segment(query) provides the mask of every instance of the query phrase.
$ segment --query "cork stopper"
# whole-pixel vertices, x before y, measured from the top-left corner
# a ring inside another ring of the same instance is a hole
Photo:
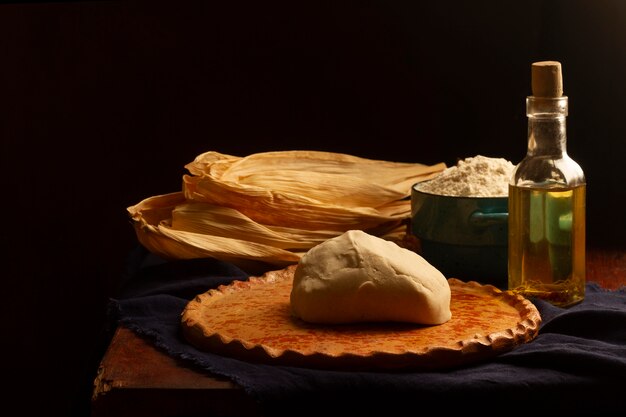
[[[541,61],[532,64],[532,95],[536,97],[552,97],[557,98],[563,96],[563,86],[561,66],[560,62],[554,61]]]

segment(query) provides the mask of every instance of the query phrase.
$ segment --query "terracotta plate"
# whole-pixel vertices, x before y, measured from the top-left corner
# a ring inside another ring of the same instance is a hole
[[[182,315],[183,334],[190,343],[199,349],[254,362],[332,369],[373,370],[423,370],[448,368],[488,359],[530,341],[536,336],[541,320],[540,314],[532,303],[521,296],[487,285],[450,278],[452,319],[443,324],[435,326],[395,323],[334,325],[313,325],[292,317],[290,313],[290,295],[295,264],[284,269],[267,273],[244,282],[240,281],[203,293],[188,303]]]

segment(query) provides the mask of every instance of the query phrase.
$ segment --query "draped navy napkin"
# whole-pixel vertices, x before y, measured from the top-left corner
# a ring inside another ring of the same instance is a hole
[[[426,410],[509,416],[519,415],[532,416],[626,415],[626,287],[616,291],[604,290],[594,283],[587,283],[585,301],[568,309],[558,308],[540,300],[533,300],[543,319],[538,336],[532,341],[484,362],[450,370],[422,372],[351,372],[320,370],[250,363],[197,350],[183,339],[180,333],[180,315],[189,300],[211,288],[237,280],[246,280],[250,275],[233,265],[213,259],[206,259],[166,262],[140,249],[131,258],[127,282],[119,296],[111,300],[112,320],[133,330],[167,353],[188,363],[191,367],[227,377],[238,384],[257,401],[267,414],[320,415],[343,412],[353,415],[390,415],[401,412],[416,415],[430,414]]]

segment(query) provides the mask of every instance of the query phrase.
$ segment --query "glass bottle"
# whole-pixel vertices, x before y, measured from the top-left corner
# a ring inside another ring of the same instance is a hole
[[[583,301],[585,288],[585,239],[586,181],[582,168],[568,156],[566,146],[566,117],[568,113],[568,97],[563,95],[561,64],[555,60],[532,63],[532,95],[526,98],[528,125],[528,147],[527,154],[514,170],[509,187],[508,288],[527,297],[543,299],[557,306],[566,307]]]

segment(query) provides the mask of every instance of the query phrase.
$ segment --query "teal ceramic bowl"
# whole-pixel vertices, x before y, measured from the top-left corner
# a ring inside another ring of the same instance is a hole
[[[501,289],[508,288],[508,197],[464,197],[439,195],[420,191],[421,182],[412,186],[411,201],[411,230],[420,242],[422,256],[448,278],[452,277],[493,285]]]

